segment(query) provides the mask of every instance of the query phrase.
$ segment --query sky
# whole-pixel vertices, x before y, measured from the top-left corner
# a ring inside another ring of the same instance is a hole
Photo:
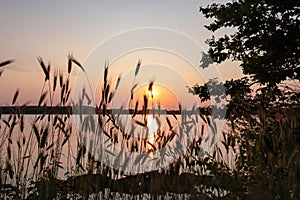
[[[13,0],[9,1],[0,1],[0,11],[1,15],[0,20],[1,33],[0,42],[0,61],[11,59],[15,59],[15,63],[4,68],[4,72],[0,78],[0,90],[1,94],[0,105],[9,105],[17,88],[21,89],[17,104],[28,102],[33,105],[37,102],[43,86],[44,77],[36,57],[41,56],[46,62],[50,62],[52,67],[66,71],[67,55],[71,52],[80,62],[84,63],[98,46],[109,39],[124,32],[147,27],[155,27],[176,31],[190,38],[197,43],[206,51],[208,47],[205,43],[206,39],[210,38],[212,34],[203,27],[212,20],[205,19],[199,11],[199,6],[205,6],[211,3],[218,2],[213,0],[198,1],[194,0],[114,0],[109,1],[93,0],[80,1],[76,0],[66,0],[40,1],[36,0],[18,1]],[[223,80],[233,78],[237,78],[241,76],[241,72],[236,63],[227,62],[219,66],[217,66]],[[192,84],[204,81],[190,76],[187,80],[193,80],[188,84]],[[132,61],[127,61],[132,67],[137,60],[135,56]],[[119,60],[115,60],[114,64],[128,56],[122,55]],[[169,55],[164,56],[171,61],[167,65],[171,65],[172,58]],[[173,82],[171,81],[165,84],[166,87]],[[155,70],[154,74],[159,74],[159,70]],[[132,69],[126,68],[127,72],[132,71]],[[184,70],[178,71],[184,74]],[[134,52],[138,54],[142,52]],[[118,67],[114,67],[118,71]]]

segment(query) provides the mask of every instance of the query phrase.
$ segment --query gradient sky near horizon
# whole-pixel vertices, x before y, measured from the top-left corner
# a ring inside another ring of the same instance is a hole
[[[16,62],[11,65],[4,68],[4,72],[0,79],[0,90],[1,94],[0,105],[9,105],[17,88],[20,88],[20,97],[17,102],[21,104],[28,101],[33,104],[38,101],[38,98],[42,89],[44,77],[36,58],[40,55],[46,62],[50,62],[53,67],[66,70],[67,56],[71,51],[77,59],[83,62],[97,45],[114,35],[133,29],[147,27],[159,27],[171,29],[182,33],[193,39],[201,45],[205,51],[209,47],[204,43],[206,39],[210,38],[212,34],[204,28],[204,24],[209,24],[210,20],[205,19],[199,11],[199,6],[205,6],[212,3],[223,2],[211,0],[200,1],[192,0],[155,0],[151,1],[143,0],[123,0],[99,1],[93,0],[81,1],[77,0],[53,1],[40,1],[36,0],[18,1],[13,0],[9,1],[1,1],[0,11],[1,15],[0,20],[1,33],[0,42],[0,61],[14,58]],[[227,62],[218,67],[223,79],[236,78],[241,76],[241,70],[235,66],[238,64]]]

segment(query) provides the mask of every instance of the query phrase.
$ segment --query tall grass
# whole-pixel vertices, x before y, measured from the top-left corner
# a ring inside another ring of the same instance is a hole
[[[159,106],[151,111],[151,97],[145,95],[140,101],[133,102],[136,86],[135,80],[142,66],[141,59],[137,63],[130,96],[129,107],[134,129],[147,130],[147,115],[151,114],[156,121],[161,131],[157,132],[154,145],[146,139],[136,139],[121,126],[119,122],[122,110],[116,113],[111,112],[111,104],[120,83],[121,76],[117,77],[114,86],[109,78],[109,64],[105,64],[100,100],[98,105],[91,105],[94,101],[94,97],[89,96],[83,87],[79,104],[86,102],[97,112],[95,124],[95,116],[83,114],[84,106],[78,105],[82,128],[77,131],[72,122],[70,76],[75,66],[85,73],[84,67],[70,54],[68,58],[66,75],[60,70],[52,69],[50,64],[46,65],[43,59],[39,57],[38,61],[45,78],[37,105],[41,108],[50,105],[53,112],[63,107],[68,108],[68,112],[60,114],[52,114],[48,112],[34,115],[29,118],[24,113],[27,105],[16,106],[9,115],[0,115],[0,199],[112,199],[119,198],[162,199],[166,198],[179,199],[210,199],[215,198],[234,199],[287,198],[298,199],[300,188],[298,183],[299,177],[300,156],[299,145],[300,141],[299,106],[292,109],[275,107],[269,110],[259,107],[256,111],[257,115],[244,115],[244,117],[229,120],[229,125],[220,140],[212,150],[211,154],[201,155],[201,145],[205,134],[210,128],[214,130],[209,110],[200,109],[198,116],[200,123],[198,137],[181,157],[164,169],[140,174],[126,174],[120,169],[112,169],[94,157],[94,151],[97,147],[96,139],[92,138],[88,142],[84,136],[94,133],[100,133],[105,135],[113,145],[117,145],[130,151],[143,153],[160,149],[169,143],[183,131],[189,132],[190,128],[199,124],[191,119],[189,115],[183,112],[180,116],[181,122],[176,114],[171,114],[166,119],[166,124],[164,130],[159,119]],[[18,89],[12,98],[12,107],[16,102],[19,95]],[[147,89],[151,91],[155,82],[150,82]],[[12,62],[12,61],[1,63],[0,68]],[[54,104],[55,96],[59,96],[59,102]],[[123,155],[116,155],[117,159]],[[143,110],[138,110],[140,105]],[[177,110],[181,111],[181,105]]]
[[[7,116],[2,116],[1,121],[1,198],[10,197],[18,199],[32,198],[40,193],[40,187],[37,187],[42,179],[53,179],[59,176],[59,169],[65,168],[61,165],[62,159],[66,159],[68,166],[72,166],[71,160],[72,152],[76,146],[71,145],[69,139],[72,134],[72,126],[69,113],[61,115],[52,115],[48,113],[37,115],[31,117],[25,116],[23,111],[27,105],[16,106],[16,113],[13,112]],[[57,70],[53,73],[50,69],[50,63],[46,66],[43,60],[39,56],[38,60],[45,77],[38,103],[36,104],[40,107],[44,107],[49,103],[55,110],[61,106],[65,106],[69,105],[70,92],[69,77],[64,76],[61,71],[58,75]],[[53,99],[55,92],[60,94],[60,104],[53,106]],[[16,102],[19,92],[17,89],[12,101],[12,106]],[[62,155],[63,149],[67,149],[70,154]],[[59,91],[57,88],[57,80],[59,80]],[[71,172],[71,169],[67,168],[65,172]],[[51,191],[44,194],[53,194]]]
[[[27,105],[15,106],[10,115],[1,115],[1,156],[0,167],[1,171],[0,198],[27,199],[41,198],[45,199],[60,198],[87,198],[90,194],[102,191],[100,195],[104,195],[107,188],[114,192],[109,195],[120,195],[120,191],[127,193],[136,190],[136,181],[131,182],[132,186],[127,186],[114,181],[127,176],[123,172],[110,168],[93,157],[91,150],[96,147],[91,142],[87,148],[84,138],[79,138],[77,132],[72,124],[70,109],[67,113],[54,115],[48,112],[31,116],[30,121],[26,121],[27,117],[24,113]],[[97,125],[91,120],[91,116],[81,116],[83,131],[88,132],[96,132],[99,127],[113,144],[124,146],[130,151],[143,152],[147,151],[146,145],[151,145],[152,150],[163,147],[175,137],[176,131],[168,119],[168,130],[157,134],[156,145],[150,143],[145,139],[137,140],[133,138],[121,128],[117,120],[120,116],[109,112],[111,102],[120,82],[120,76],[113,87],[108,80],[109,72],[107,63],[104,73],[100,104],[94,107],[98,113]],[[46,64],[42,58],[38,56],[38,62],[44,75],[44,80],[38,103],[38,108],[46,108],[49,104],[52,108],[52,112],[62,107],[71,108],[71,95],[70,76],[74,64],[84,72],[84,68],[73,56],[68,55],[67,74],[57,69],[51,70],[51,64]],[[142,104],[143,108],[141,113],[137,110],[139,102],[135,102],[132,115],[135,124],[143,129],[147,129],[147,120],[149,101],[148,97],[144,96]],[[161,172],[163,174],[177,173],[179,176],[180,160],[175,164],[170,166],[170,168]],[[149,187],[145,188],[145,192],[161,194],[153,181]],[[83,89],[82,94],[82,101],[92,102],[93,97],[88,96]],[[133,81],[130,104],[133,100],[134,92],[137,84]],[[12,99],[13,107],[19,95],[18,89]],[[142,63],[139,61],[134,75],[137,76]],[[54,106],[54,96],[59,96],[59,102]],[[143,179],[144,175],[136,175],[134,180]],[[150,82],[148,87],[150,91],[154,83]],[[153,112],[153,119],[159,120]],[[143,116],[141,120],[136,117],[141,114]],[[93,178],[96,177],[97,183],[92,182]],[[11,62],[4,62],[3,66]],[[170,191],[175,191],[170,186]]]

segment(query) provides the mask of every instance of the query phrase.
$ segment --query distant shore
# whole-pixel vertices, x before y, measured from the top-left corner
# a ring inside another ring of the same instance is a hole
[[[105,110],[99,109],[95,108],[97,107],[87,106],[82,106],[81,108],[70,106],[0,106],[0,114],[23,114],[27,115],[46,114],[54,115],[61,114],[77,115],[80,114],[102,114]],[[142,110],[135,111],[134,109],[122,109],[124,110],[116,109],[107,109],[105,112],[109,114],[113,113],[120,114],[134,114],[136,111],[136,114],[143,114]],[[188,112],[190,111],[170,110],[154,110],[157,112],[161,112],[161,114],[173,114],[177,115],[182,113],[183,112]],[[147,110],[147,113],[151,113],[152,110]]]

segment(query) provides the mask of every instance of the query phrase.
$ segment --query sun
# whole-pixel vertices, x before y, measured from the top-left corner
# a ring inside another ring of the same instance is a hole
[[[154,89],[150,90],[147,89],[146,93],[148,97],[148,98],[152,98],[153,99],[158,97],[158,91],[157,90],[153,88]]]
[[[135,90],[134,93],[134,97],[132,101],[132,105],[135,105],[137,101],[139,102],[138,107],[139,110],[143,109],[144,96],[145,98],[146,96],[149,102],[148,106],[154,105],[158,105],[158,104],[163,108],[167,110],[176,110],[178,107],[178,102],[177,97],[174,92],[173,93],[170,89],[163,85],[159,84],[153,84],[152,89],[151,87],[149,91],[149,86],[147,85],[143,85]],[[135,107],[131,108],[134,109],[134,108]]]
[[[153,97],[156,97],[158,93],[157,90],[153,89],[152,92]]]

